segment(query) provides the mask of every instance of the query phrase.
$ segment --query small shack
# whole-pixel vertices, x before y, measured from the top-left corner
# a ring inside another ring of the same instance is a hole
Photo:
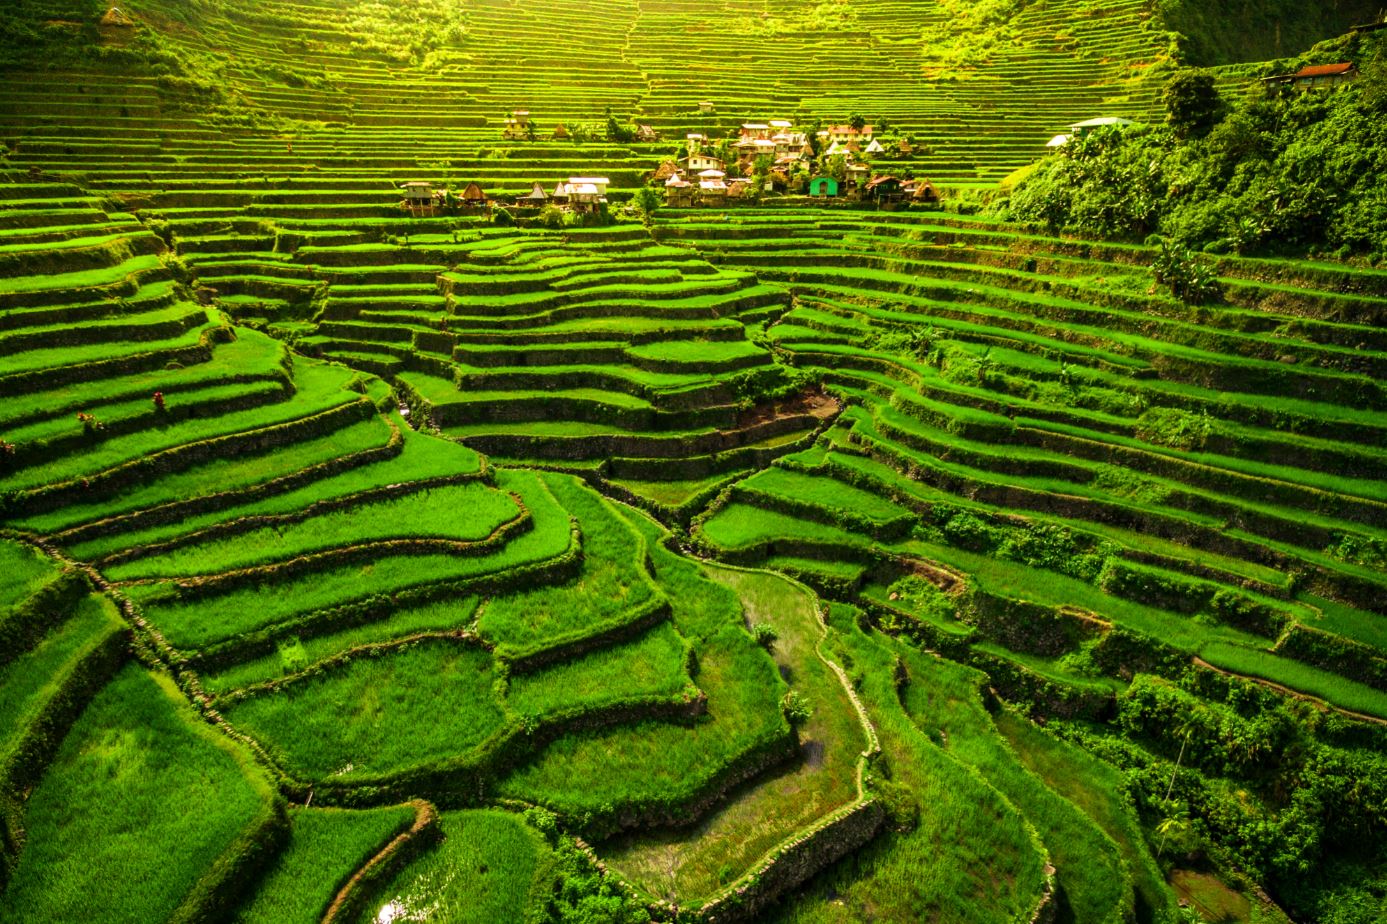
[[[635,140],[642,143],[653,143],[659,141],[660,137],[660,133],[651,126],[646,124],[639,124],[635,133]]]
[[[811,179],[809,186],[809,196],[822,198],[838,196],[840,187],[838,180],[831,177],[822,176]]]
[[[704,99],[698,103],[698,108],[701,113],[711,113],[715,111],[715,107],[713,101]]]
[[[942,198],[938,190],[929,179],[920,178],[915,180],[907,189],[914,203],[931,205],[940,203]]]
[[[870,142],[864,149],[864,153],[871,154],[880,154],[885,152],[885,148],[878,139],[873,138]]]
[[[98,23],[103,28],[129,29],[135,27],[135,21],[127,14],[118,7],[111,6]]]
[[[550,139],[555,141],[562,140],[568,140],[571,136],[565,125],[563,123],[559,123],[555,128]]]

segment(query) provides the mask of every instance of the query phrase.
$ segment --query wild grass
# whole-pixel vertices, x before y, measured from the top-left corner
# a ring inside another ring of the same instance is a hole
[[[380,900],[365,910],[360,924],[377,921],[389,908],[394,920],[426,920],[464,924],[483,924],[516,919],[528,908],[533,908],[547,883],[551,850],[540,835],[517,816],[497,809],[444,812],[439,820],[443,841],[402,868],[380,891]]]
[[[290,833],[288,842],[265,873],[253,894],[235,916],[236,924],[256,924],[273,921],[277,924],[318,924],[339,887],[394,836],[414,821],[413,807],[398,806],[363,810],[292,807],[289,812]]]
[[[197,719],[171,681],[131,664],[95,698],[65,740],[49,770],[28,801],[25,817],[28,839],[15,874],[0,905],[0,921],[17,924],[39,921],[88,921],[97,924],[140,924],[168,918],[199,878],[275,798],[263,772],[224,735]],[[174,863],[168,850],[173,843],[179,845]]]
[[[364,657],[227,706],[224,714],[232,724],[261,741],[292,773],[312,780],[376,778],[457,756],[464,756],[507,723],[494,689],[491,655],[475,645],[446,640],[421,642]]]

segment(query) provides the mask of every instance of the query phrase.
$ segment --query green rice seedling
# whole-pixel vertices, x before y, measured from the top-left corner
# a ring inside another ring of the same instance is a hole
[[[116,609],[107,598],[92,595],[84,597],[70,617],[64,619],[36,646],[0,667],[0,767],[6,763],[11,749],[42,708],[63,692],[64,686],[71,681],[71,671],[80,670],[82,659],[102,647],[112,634],[122,631],[124,625]]]
[[[741,626],[728,625],[698,650],[698,671],[694,679],[708,697],[708,715],[690,727],[648,720],[608,730],[565,734],[545,747],[533,761],[516,769],[496,787],[501,796],[537,802],[575,820],[587,813],[601,813],[624,807],[679,806],[712,785],[739,757],[787,738],[790,730],[778,708],[784,685],[777,677],[768,654],[757,646]],[[677,601],[674,624],[680,625]]]
[[[660,594],[644,570],[645,542],[597,494],[570,477],[546,476],[547,484],[564,509],[577,518],[583,537],[583,569],[574,583],[550,585],[496,597],[488,603],[479,621],[482,635],[497,642],[502,651],[520,653],[541,649],[557,642],[577,638],[609,628],[653,603]]]
[[[503,525],[525,515],[514,499],[487,485],[476,483],[442,486],[330,512],[280,525],[268,526],[142,558],[105,569],[111,581],[187,577],[253,567],[343,547],[395,540],[420,539],[472,544],[487,538]]]
[[[895,642],[875,632],[868,636],[856,625],[854,609],[835,606],[830,623],[834,631],[833,654],[852,665],[851,676],[860,679],[860,694],[879,735],[883,752],[882,767],[873,774],[897,824],[871,843],[837,863],[769,917],[785,924],[814,924],[873,914],[889,920],[942,920],[979,923],[1028,917],[1040,899],[1047,857],[1024,815],[976,771],[953,755],[949,743],[917,725],[903,708],[893,681],[900,650]]]
[[[339,367],[306,363],[296,372],[297,391],[293,399],[263,408],[229,413],[217,418],[214,425],[204,420],[183,421],[163,428],[114,437],[85,452],[71,454],[52,464],[18,471],[0,481],[0,487],[10,490],[32,488],[93,475],[122,463],[145,458],[154,453],[227,434],[268,427],[307,417],[359,399],[359,395],[343,390],[352,373]]]
[[[374,652],[228,705],[224,714],[232,724],[261,741],[294,775],[312,780],[378,778],[468,753],[506,725],[506,716],[495,694],[491,655],[475,645],[449,640],[435,640]]]
[[[68,735],[51,766],[26,803],[27,843],[0,907],[0,921],[75,920],[129,924],[167,919],[189,898],[202,876],[246,849],[250,839],[262,839],[279,817],[278,799],[264,773],[241,747],[194,716],[171,681],[130,665],[95,698]],[[179,843],[178,862],[169,862],[168,845]]]
[[[315,503],[336,500],[353,494],[417,480],[465,477],[480,470],[481,461],[475,452],[457,444],[420,434],[405,427],[399,430],[403,437],[402,451],[396,456],[349,468],[338,474],[331,474],[298,487],[180,520],[72,545],[72,553],[97,559],[107,554],[160,542],[174,541],[192,532],[243,517],[292,516]],[[345,453],[377,447],[390,433],[379,419],[357,423],[331,438],[328,445],[338,450],[337,459]],[[294,447],[308,449],[303,443]]]
[[[1075,920],[1114,920],[1129,914],[1134,902],[1131,878],[1115,842],[1071,803],[1044,785],[1039,778],[1027,771],[999,734],[983,707],[978,691],[986,674],[900,649],[910,677],[901,694],[902,703],[917,725],[934,739],[948,743],[948,751],[959,760],[977,769],[983,777],[1026,815],[1052,856],[1064,897]]]
[[[840,679],[819,656],[824,633],[815,600],[807,591],[776,575],[711,567],[708,576],[734,591],[742,602],[746,618],[756,626],[772,628],[778,637],[771,653],[781,671],[792,679],[790,696],[799,696],[814,706],[811,717],[798,728],[804,759],[791,768],[739,790],[725,807],[680,837],[664,833],[627,836],[604,846],[603,856],[620,872],[649,893],[670,900],[691,902],[713,896],[732,877],[741,875],[774,846],[856,798],[856,764],[869,743],[859,717]]]
[[[515,918],[536,907],[552,884],[549,871],[552,851],[541,835],[515,814],[494,809],[444,812],[439,819],[442,842],[405,866],[379,890],[379,899],[363,913],[360,924],[382,920],[426,919],[471,924],[483,924]]]
[[[731,503],[700,525],[699,533],[716,547],[729,550],[743,550],[780,539],[790,539],[811,542],[817,542],[836,547],[866,547],[871,541],[857,533],[741,503]]]
[[[510,678],[506,700],[507,708],[516,714],[536,717],[638,701],[672,700],[682,695],[696,697],[700,694],[689,674],[691,648],[669,621],[661,623],[635,639],[605,647],[571,660]]]
[[[317,924],[340,887],[395,835],[408,828],[416,814],[410,805],[364,810],[292,807],[289,811],[290,824],[288,841],[235,918],[238,924],[255,924],[271,920],[285,924]]]
[[[1116,843],[1135,885],[1138,919],[1145,914],[1173,914],[1174,896],[1153,856],[1132,804],[1124,794],[1124,782],[1120,773],[1082,749],[1048,734],[1010,709],[993,713],[994,723],[1026,768],[1039,777],[1050,787],[1085,813]]]
[[[177,597],[175,582],[130,585],[123,590],[176,647],[198,648],[329,608],[363,600],[377,594],[392,594],[446,582],[465,582],[556,559],[569,550],[572,536],[568,517],[534,473],[508,472],[498,478],[498,487],[520,494],[533,518],[533,527],[489,554],[477,556],[423,555],[387,555],[367,564],[328,568],[268,584],[255,584],[208,596]]]
[[[1232,673],[1268,681],[1323,700],[1337,707],[1387,720],[1387,692],[1345,678],[1337,674],[1272,654],[1263,648],[1216,640],[1202,647],[1199,656],[1216,667]]]
[[[8,608],[21,602],[58,573],[58,564],[31,546],[8,540],[0,540],[0,607]]]
[[[470,627],[474,620],[479,601],[476,596],[463,596],[411,607],[402,607],[384,620],[361,625],[326,634],[282,639],[274,652],[199,675],[203,688],[212,693],[222,693],[273,680],[356,647],[382,643],[422,633],[454,632]],[[281,653],[280,645],[291,644],[296,657],[291,665]]]

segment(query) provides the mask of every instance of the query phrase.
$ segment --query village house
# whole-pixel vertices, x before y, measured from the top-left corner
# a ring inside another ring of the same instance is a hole
[[[1292,87],[1297,90],[1303,92],[1332,89],[1357,79],[1359,72],[1355,64],[1350,61],[1332,64],[1308,66],[1293,74],[1279,75],[1263,79],[1266,84]]]
[[[769,140],[772,134],[770,125],[766,123],[743,123],[740,129],[740,137],[742,141]]]
[[[606,201],[606,193],[610,180],[602,177],[572,177],[566,183],[566,201],[571,209],[581,212],[598,210]]]
[[[711,113],[715,111],[715,107],[713,101],[709,100],[703,100],[698,103],[698,108],[701,113]]]
[[[832,125],[819,132],[820,137],[831,142],[844,144],[855,143],[866,143],[872,140],[874,136],[874,125],[864,125],[861,129],[857,129],[850,125]]]
[[[685,208],[694,206],[694,197],[693,184],[676,174],[665,181],[665,197],[667,206],[675,208]]]
[[[873,201],[883,210],[893,210],[905,203],[906,197],[901,180],[895,176],[885,175],[876,177],[865,183],[864,190],[865,196]]]
[[[720,159],[704,152],[691,152],[689,156],[680,162],[688,173],[697,174],[707,170],[725,170],[725,163]]]
[[[522,140],[528,137],[531,131],[530,111],[526,110],[515,110],[505,121],[502,137],[508,140]]]
[[[725,175],[721,170],[709,169],[699,173],[700,198],[705,205],[719,205],[725,202],[728,191],[725,181]]]
[[[839,196],[840,184],[835,178],[824,176],[812,178],[809,184],[809,195],[813,197],[825,198]]]

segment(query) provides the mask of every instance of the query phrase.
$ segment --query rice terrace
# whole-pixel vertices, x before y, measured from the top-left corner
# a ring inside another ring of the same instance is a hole
[[[122,0],[6,0],[0,17],[0,924],[644,924],[650,922],[1025,924],[1379,924],[1387,921],[1387,8],[1372,0]]]

